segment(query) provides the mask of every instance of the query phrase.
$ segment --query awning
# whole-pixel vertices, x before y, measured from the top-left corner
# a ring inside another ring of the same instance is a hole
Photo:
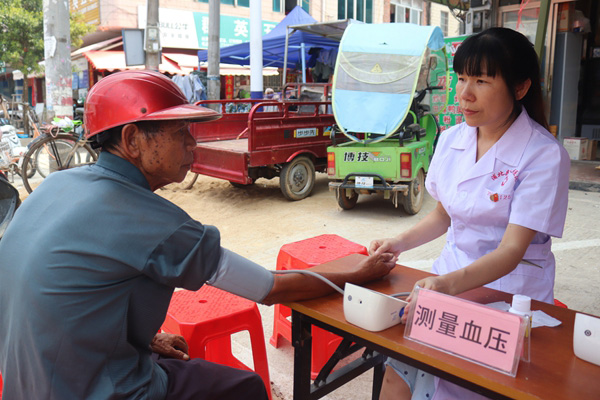
[[[198,58],[196,54],[193,55],[181,53],[175,53],[163,51],[163,56],[178,64],[179,67],[183,67],[191,69],[198,68]]]
[[[232,75],[236,75],[251,76],[251,70],[249,66],[245,66],[233,64],[229,64],[221,63],[219,69],[219,73],[221,76]],[[273,67],[264,67],[262,76],[273,76],[279,74],[278,69]],[[207,63],[202,63],[201,68],[207,68]]]
[[[122,36],[118,36],[113,38],[99,42],[80,48],[76,50],[71,53],[71,59],[84,53],[89,51],[102,50],[106,51],[111,50],[116,47],[122,47],[123,45]]]
[[[83,53],[86,58],[92,65],[95,69],[100,70],[114,71],[117,70],[130,70],[145,69],[145,66],[141,65],[137,66],[127,66],[125,62],[125,56],[123,51],[113,51],[88,51]],[[192,69],[180,66],[175,62],[163,55],[159,67],[159,71],[163,73],[176,74],[188,74]]]

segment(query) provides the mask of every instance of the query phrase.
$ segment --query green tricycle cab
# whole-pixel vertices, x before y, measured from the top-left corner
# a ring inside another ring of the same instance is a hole
[[[434,143],[438,130],[435,118],[430,114],[426,114],[420,119],[419,124],[420,129],[414,129],[412,137],[397,138],[392,137],[379,142],[365,144],[351,141],[335,146],[328,147],[328,177],[332,180],[329,184],[330,190],[335,190],[338,203],[343,209],[352,209],[356,204],[359,194],[383,193],[384,199],[391,199],[396,207],[401,203],[406,212],[411,215],[419,212],[423,202],[425,173],[427,173],[432,155]]]
[[[447,61],[443,36],[439,28],[395,23],[391,24],[352,24],[347,27],[341,41],[334,74],[332,105],[336,123],[334,129],[342,132],[350,141],[329,146],[327,170],[330,190],[335,191],[338,204],[345,210],[353,208],[356,204],[360,194],[382,193],[385,199],[391,199],[396,207],[402,204],[406,212],[412,215],[418,213],[422,207],[425,190],[425,175],[428,171],[437,137],[440,131],[437,121],[425,100],[427,95],[435,91],[445,89],[444,95],[436,94],[436,98],[448,97],[448,91],[444,87],[447,77]],[[446,72],[442,75],[430,74],[439,65],[443,65]]]

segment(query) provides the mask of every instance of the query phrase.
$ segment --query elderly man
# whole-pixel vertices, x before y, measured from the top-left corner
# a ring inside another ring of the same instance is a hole
[[[266,389],[258,375],[198,360],[188,360],[186,344],[180,336],[156,334],[164,320],[173,290],[178,286],[194,291],[207,283],[255,301],[270,304],[320,296],[330,292],[329,286],[312,277],[294,274],[274,277],[269,271],[221,247],[218,229],[194,220],[181,209],[153,192],[164,185],[183,180],[192,163],[196,143],[189,131],[189,123],[217,119],[219,114],[205,108],[190,105],[176,85],[160,74],[146,71],[130,71],[113,74],[103,79],[90,90],[85,107],[86,134],[102,151],[96,164],[52,174],[24,201],[0,243],[0,370],[4,377],[4,399],[267,399]],[[350,271],[320,272],[339,286],[347,281],[360,283],[387,275],[396,259],[387,254],[365,260]]]

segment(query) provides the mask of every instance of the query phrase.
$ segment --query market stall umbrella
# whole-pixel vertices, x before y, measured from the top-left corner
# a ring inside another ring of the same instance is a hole
[[[315,24],[316,20],[307,13],[300,7],[296,6],[273,30],[263,36],[263,66],[268,67],[283,67],[285,47],[286,31],[288,26]],[[289,36],[289,43],[288,45],[290,49],[304,47],[304,58],[309,59],[308,53],[312,48],[333,49],[337,49],[340,41],[302,31],[296,31]],[[248,42],[220,48],[220,62],[223,63],[243,65],[250,65],[250,44]],[[294,68],[301,63],[302,57],[301,50],[288,52],[287,68]],[[208,50],[200,50],[198,53],[199,62],[205,62],[208,58]]]

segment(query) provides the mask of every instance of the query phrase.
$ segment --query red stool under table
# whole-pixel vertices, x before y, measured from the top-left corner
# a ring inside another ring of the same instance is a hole
[[[353,242],[334,234],[325,234],[319,236],[283,245],[278,255],[277,260],[276,270],[305,269],[353,254],[368,254],[366,247]],[[314,380],[319,372],[341,342],[341,337],[314,326],[312,326],[312,351],[311,376]],[[274,319],[273,334],[270,340],[270,344],[277,348],[281,337],[291,342],[291,323],[289,319],[291,311],[288,307],[281,305],[274,305]]]
[[[231,345],[231,335],[241,331],[248,331],[251,341],[254,370],[263,380],[271,399],[271,389],[264,335],[261,317],[256,303],[205,284],[199,291],[182,290],[174,292],[162,330],[168,333],[179,334],[185,338],[189,346],[189,354],[191,358],[200,358],[213,362],[241,369],[252,370],[232,354]]]
[[[567,305],[556,299],[554,299],[554,305],[560,307],[564,308],[568,308]]]

